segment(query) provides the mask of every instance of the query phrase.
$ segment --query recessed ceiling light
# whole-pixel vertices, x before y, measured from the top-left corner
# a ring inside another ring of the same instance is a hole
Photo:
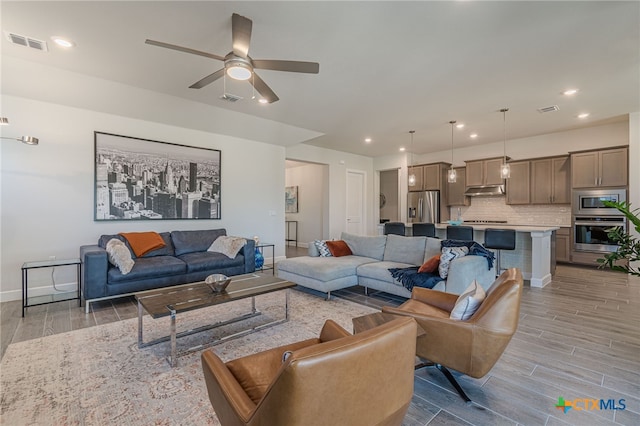
[[[589,117],[590,114],[588,113],[582,113],[577,116],[577,117],[581,119],[585,119],[585,118]]]
[[[70,48],[75,46],[75,43],[71,41],[61,37],[55,36],[52,37],[52,39],[57,45],[66,48]]]
[[[477,133],[473,133],[468,136],[473,139],[474,139],[478,137],[478,134]]]
[[[576,89],[568,89],[563,92],[563,95],[568,95],[568,96],[576,94],[579,91]]]
[[[401,147],[400,146],[399,151],[403,152],[407,149],[405,147]]]
[[[268,104],[268,100],[264,98],[260,98],[258,101],[259,103],[264,104]]]
[[[465,125],[463,124],[465,123],[458,123],[457,125],[456,123],[456,128],[461,129],[462,127],[463,129]]]
[[[365,138],[365,140],[363,140],[367,143],[371,143],[372,142],[372,138]]]

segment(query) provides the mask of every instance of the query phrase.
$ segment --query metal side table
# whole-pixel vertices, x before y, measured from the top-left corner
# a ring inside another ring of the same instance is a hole
[[[78,257],[73,259],[50,260],[44,261],[31,261],[23,263],[22,268],[22,317],[24,317],[26,308],[33,306],[48,304],[68,300],[78,300],[78,305],[81,306],[81,290],[82,262]],[[77,271],[77,291],[67,291],[32,297],[30,298],[28,294],[28,274],[30,270],[42,268],[52,268],[60,266],[76,265]]]

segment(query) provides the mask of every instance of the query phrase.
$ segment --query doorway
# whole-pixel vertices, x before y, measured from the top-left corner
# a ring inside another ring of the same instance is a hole
[[[379,196],[380,216],[380,223],[389,222],[395,222],[399,221],[399,189],[398,185],[399,175],[399,169],[388,170],[380,171],[380,192]]]
[[[347,170],[346,207],[346,232],[357,235],[365,235],[366,224],[365,221],[365,208],[366,172],[358,170]]]

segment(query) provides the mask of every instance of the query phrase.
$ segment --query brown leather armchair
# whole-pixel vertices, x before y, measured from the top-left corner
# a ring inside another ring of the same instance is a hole
[[[318,338],[310,339],[223,363],[213,351],[205,351],[202,355],[202,364],[209,397],[218,418],[223,426],[240,425],[400,425],[408,409],[413,393],[416,334],[416,322],[410,318],[400,318],[356,335],[351,335],[331,320],[327,320]]]
[[[454,320],[449,317],[457,299],[458,295],[422,288],[414,287],[410,299],[398,307],[382,307],[383,312],[415,318],[418,324],[424,331],[417,339],[416,355],[427,362],[417,367],[435,365],[447,378],[465,401],[471,402],[447,367],[478,379],[488,373],[501,356],[516,330],[519,318],[520,303],[523,284],[523,278],[519,269],[513,268],[501,274],[486,292],[486,298],[472,317],[467,320]]]

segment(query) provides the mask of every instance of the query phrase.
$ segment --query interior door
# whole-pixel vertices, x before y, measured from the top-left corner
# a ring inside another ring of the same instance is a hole
[[[364,205],[365,183],[365,171],[347,170],[346,206],[346,232],[357,235],[365,235]]]

